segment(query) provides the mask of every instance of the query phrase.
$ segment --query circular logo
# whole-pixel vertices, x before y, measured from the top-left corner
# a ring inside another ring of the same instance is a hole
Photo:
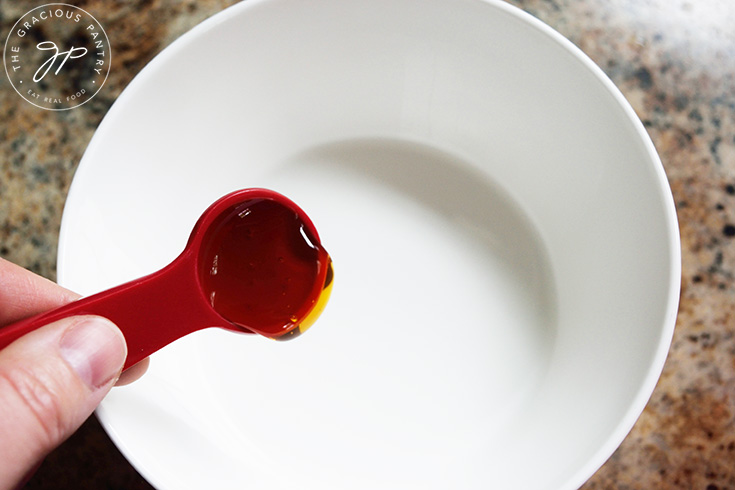
[[[61,3],[52,3],[32,9],[17,21],[7,37],[3,57],[6,73],[16,92],[27,101],[40,108],[50,110],[67,110],[81,105],[92,99],[102,87],[109,73],[111,56],[109,41],[103,28],[93,16],[79,7]]]

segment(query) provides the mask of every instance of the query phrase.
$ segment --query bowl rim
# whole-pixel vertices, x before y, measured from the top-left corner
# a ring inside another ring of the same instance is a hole
[[[606,462],[631,431],[651,398],[662,373],[674,334],[680,299],[682,264],[680,233],[675,204],[664,166],[648,133],[633,108],[620,90],[596,63],[576,45],[553,28],[524,10],[501,0],[465,0],[469,2],[483,4],[512,16],[544,35],[585,67],[615,100],[636,132],[639,141],[643,143],[649,163],[653,168],[661,202],[664,208],[669,256],[668,272],[669,280],[664,319],[659,329],[660,333],[658,344],[644,378],[622,418],[606,438],[606,442],[591,455],[586,460],[560,488],[567,489],[579,488]],[[102,142],[102,135],[117,117],[126,100],[131,97],[154,76],[158,67],[167,63],[169,59],[184,51],[190,43],[216,29],[221,24],[241,15],[263,3],[271,3],[289,0],[249,0],[228,7],[204,20],[168,45],[138,72],[117,98],[97,128],[77,168],[77,175],[91,164],[88,157]],[[106,432],[136,470],[153,485],[159,487],[162,483],[146,463],[127,447],[123,439],[111,423],[105,410],[102,406],[95,413]],[[65,259],[67,246],[70,242],[68,218],[72,205],[67,197],[64,207],[59,235],[59,244],[57,254],[57,275],[59,284],[68,283],[69,273]],[[69,188],[68,196],[79,195],[80,180],[75,176]]]

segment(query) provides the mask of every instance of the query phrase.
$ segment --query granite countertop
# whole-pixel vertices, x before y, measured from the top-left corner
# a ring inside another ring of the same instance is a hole
[[[660,154],[673,191],[681,229],[683,259],[682,300],[672,347],[662,376],[644,413],[620,448],[583,488],[649,489],[660,488],[735,489],[735,60],[735,3],[725,0],[512,0],[515,4],[554,27],[588,54],[616,83],[641,118]],[[75,3],[94,15],[105,28],[113,51],[110,75],[103,89],[90,102],[72,110],[56,112],[40,110],[20,98],[3,74],[0,79],[0,255],[54,280],[59,227],[64,202],[74,171],[97,125],[121,91],[152,57],[197,23],[233,2],[222,0],[139,0],[135,1],[85,0]],[[93,416],[82,429],[48,458],[28,485],[31,489],[86,488],[150,488],[117,451]],[[0,23],[3,40],[19,16],[45,2],[0,0]]]

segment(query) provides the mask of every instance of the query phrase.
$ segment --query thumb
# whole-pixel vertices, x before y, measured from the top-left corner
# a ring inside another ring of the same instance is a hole
[[[0,351],[0,489],[12,488],[49,452],[71,435],[90,415],[118,378],[127,354],[126,344],[123,335],[113,323],[101,317],[81,316],[57,321],[28,334]]]

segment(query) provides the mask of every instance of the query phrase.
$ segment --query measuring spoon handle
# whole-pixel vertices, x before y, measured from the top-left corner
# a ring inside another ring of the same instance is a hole
[[[211,326],[221,326],[225,322],[210,308],[202,306],[203,298],[196,280],[194,267],[187,263],[186,252],[173,263],[157,272],[17,322],[0,329],[0,350],[20,337],[40,327],[64,318],[80,315],[96,315],[106,317],[117,325],[124,334],[129,349],[123,370],[130,367],[164,346],[189,333]]]

